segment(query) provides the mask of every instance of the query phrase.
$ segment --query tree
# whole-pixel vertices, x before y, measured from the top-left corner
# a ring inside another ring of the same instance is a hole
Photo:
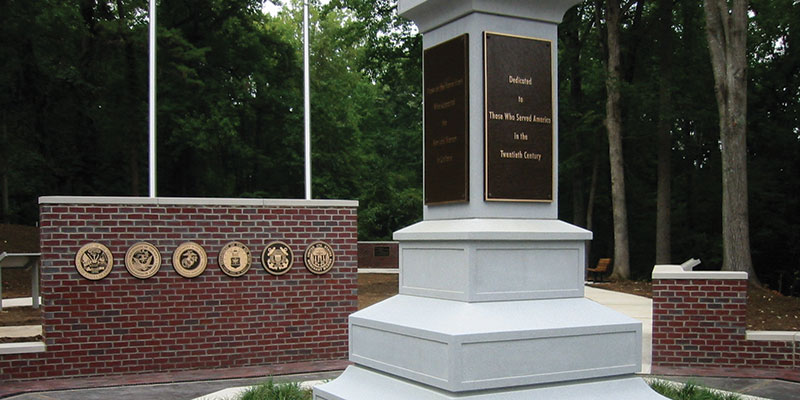
[[[715,91],[718,107],[722,162],[722,208],[723,270],[747,272],[752,283],[759,283],[753,267],[750,250],[747,169],[747,144],[746,140],[747,118],[747,50],[748,0],[732,0],[730,9],[727,0],[704,0],[706,21],[706,34],[709,45],[715,82]]]
[[[624,12],[619,0],[606,0],[606,19],[607,41],[606,88],[607,92],[605,125],[608,133],[612,193],[614,236],[614,265],[612,277],[626,279],[630,277],[630,272],[627,212],[622,141],[621,91],[620,87],[622,79],[621,50],[620,37],[621,17]],[[624,8],[626,9],[634,3],[630,0]]]
[[[672,119],[671,110],[672,59],[673,55],[672,38],[672,1],[664,1],[659,3],[657,14],[658,53],[659,69],[658,98],[659,105],[657,134],[657,150],[658,164],[657,197],[656,240],[656,264],[667,264],[671,262],[671,150],[672,143],[671,136]]]

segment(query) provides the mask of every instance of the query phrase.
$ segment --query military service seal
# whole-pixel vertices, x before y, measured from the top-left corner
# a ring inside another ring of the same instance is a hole
[[[273,275],[282,275],[286,273],[291,269],[293,262],[293,253],[289,245],[280,241],[276,241],[268,244],[262,253],[262,265],[266,271]]]
[[[193,278],[203,273],[207,265],[207,255],[203,247],[193,242],[185,242],[178,247],[173,254],[172,260],[174,268],[178,274],[186,278]]]
[[[249,269],[251,265],[251,256],[249,248],[241,242],[235,241],[228,243],[223,247],[218,256],[218,262],[221,269],[224,273],[232,277],[236,277],[244,275]]]
[[[110,250],[103,244],[92,242],[81,247],[77,253],[75,259],[76,268],[80,275],[89,280],[99,280],[104,278],[111,272],[113,265],[113,256]]]
[[[125,264],[126,268],[130,274],[139,279],[146,279],[155,275],[161,267],[161,255],[155,246],[147,242],[139,242],[130,247],[127,252],[125,258]]]
[[[309,245],[305,251],[304,256],[304,262],[307,269],[314,274],[321,275],[330,271],[334,264],[335,259],[333,250],[326,242],[318,241]]]

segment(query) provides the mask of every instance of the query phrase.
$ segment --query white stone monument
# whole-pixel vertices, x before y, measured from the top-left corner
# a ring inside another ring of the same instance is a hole
[[[585,243],[593,234],[557,219],[557,26],[566,10],[578,0],[400,0],[399,13],[415,22],[423,34],[425,115],[425,220],[393,234],[400,243],[400,294],[349,316],[350,360],[354,363],[338,379],[313,389],[315,400],[470,399],[664,399],[633,374],[641,369],[641,323],[583,297]]]

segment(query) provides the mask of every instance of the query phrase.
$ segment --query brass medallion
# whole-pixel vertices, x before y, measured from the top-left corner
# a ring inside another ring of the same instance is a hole
[[[233,241],[225,245],[220,252],[218,258],[218,262],[221,269],[224,273],[232,277],[236,277],[244,275],[249,269],[251,265],[251,256],[249,248],[241,242]]]
[[[173,254],[172,260],[174,268],[178,274],[186,278],[193,278],[198,276],[203,273],[207,265],[207,255],[203,247],[193,242],[185,242],[178,247]]]
[[[80,275],[89,280],[99,280],[104,278],[111,272],[113,265],[113,256],[110,250],[103,244],[93,242],[87,244],[80,248],[75,257],[75,264]]]
[[[275,241],[276,242],[269,243],[262,253],[262,264],[266,271],[274,275],[282,275],[286,273],[291,269],[293,262],[293,253],[289,245],[283,242]]]
[[[160,269],[162,259],[160,253],[154,245],[146,242],[139,242],[130,247],[127,252],[125,258],[125,266],[129,273],[135,277],[141,279],[146,279],[155,275]]]
[[[304,262],[307,269],[314,274],[321,275],[330,271],[334,264],[335,259],[333,250],[327,243],[320,241],[310,244],[304,254]]]

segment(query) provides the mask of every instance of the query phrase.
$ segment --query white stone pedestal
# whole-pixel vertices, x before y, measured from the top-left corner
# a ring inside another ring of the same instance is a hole
[[[641,369],[642,325],[638,321],[584,298],[585,243],[592,238],[591,232],[557,220],[557,187],[553,187],[553,201],[524,202],[484,201],[484,66],[483,39],[486,32],[538,38],[552,43],[553,73],[557,56],[557,25],[566,10],[579,0],[400,0],[400,14],[414,20],[423,33],[423,47],[427,49],[457,37],[466,38],[467,78],[458,82],[469,82],[468,112],[468,202],[429,205],[424,208],[424,221],[396,232],[400,255],[400,294],[349,316],[351,366],[337,379],[314,389],[315,400],[436,400],[453,399],[486,400],[665,399],[650,389],[643,380],[633,375]],[[553,138],[553,175],[557,177],[557,141]],[[557,133],[557,98],[553,95],[553,130]],[[556,78],[552,78],[550,94],[558,92]]]

